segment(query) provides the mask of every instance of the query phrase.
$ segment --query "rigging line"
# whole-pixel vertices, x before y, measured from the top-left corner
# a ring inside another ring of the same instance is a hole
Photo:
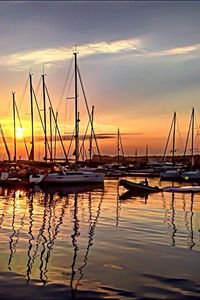
[[[96,146],[99,157],[101,157],[97,141],[93,126],[91,116],[88,105],[86,95],[83,84],[79,68],[78,67],[77,65],[77,69],[79,78],[81,85],[82,90],[85,102],[87,111],[91,125],[92,129],[91,127],[94,137]]]
[[[21,110],[22,104],[24,100],[25,94],[28,86],[29,78],[29,76],[26,81],[24,90],[21,97],[20,98],[21,100],[19,106],[19,110]]]
[[[34,98],[35,100],[36,105],[38,112],[38,113],[41,123],[43,131],[44,133],[45,131],[44,126],[40,110],[38,104],[36,96],[34,89],[32,89]],[[48,140],[46,141],[47,143],[48,149],[51,154],[50,146],[48,142]]]
[[[5,148],[8,158],[9,161],[11,161],[11,155],[6,141],[3,131],[1,123],[0,124],[0,130],[3,141]]]
[[[39,78],[38,83],[36,87],[35,94],[38,95],[39,90],[41,83],[41,76],[40,79]]]
[[[58,119],[56,123],[56,119],[52,104],[48,90],[46,85],[45,83],[45,88],[47,95],[50,105],[52,108],[52,114],[54,121],[56,125],[57,130],[59,137],[62,148],[65,156],[66,160],[68,160],[66,151],[64,147],[63,140],[62,142],[62,138],[58,125]]]
[[[79,155],[80,157],[81,152],[84,147],[84,143],[87,133],[90,123],[90,122],[89,120],[85,131],[85,132],[82,142],[79,153],[78,157]]]
[[[197,120],[196,115],[194,116],[195,122],[195,127],[197,131],[196,133],[195,140],[195,141],[193,142],[198,143],[199,137],[198,139],[199,129]]]
[[[165,147],[163,156],[162,161],[164,162],[166,159],[166,155],[168,147],[169,142],[171,135],[172,130],[174,121],[174,117],[173,117],[170,128],[169,134],[168,135],[167,142]]]
[[[67,155],[68,157],[69,155],[69,153],[71,149],[71,147],[73,140],[75,130],[74,130],[72,135],[71,138],[68,150]]]
[[[73,58],[72,58],[69,65],[68,71],[67,71],[63,87],[60,97],[59,102],[57,106],[57,111],[59,110],[64,97],[65,90],[69,77],[70,72],[72,67]]]
[[[38,81],[38,83],[36,87],[35,92],[36,98],[38,96],[40,89],[42,78],[40,77]],[[39,107],[41,107],[42,97],[40,98],[40,102],[39,105],[38,103]]]
[[[181,147],[181,149],[182,151],[184,147],[183,144],[183,140],[180,130],[180,128],[178,120],[177,121],[177,129],[179,130],[177,130],[179,134]]]
[[[16,101],[15,104],[15,106],[17,115],[19,122],[21,130],[23,130],[23,129],[20,117],[19,112]],[[27,156],[29,159],[29,153],[25,137],[24,136],[23,134],[23,140]]]
[[[124,163],[125,161],[125,159],[123,146],[121,137],[121,133],[119,137],[120,141],[120,144],[123,157]]]
[[[191,128],[192,124],[192,116],[191,116],[188,130],[186,141],[184,152],[183,159],[183,165],[185,161],[185,158],[187,150],[189,138]]]
[[[68,101],[69,94],[73,80],[74,76],[74,74],[73,72],[71,79],[68,92],[67,95],[66,102],[66,106],[64,119],[67,125],[67,109],[68,111],[67,103],[67,99]],[[73,112],[73,106],[72,108],[69,116],[69,120],[70,120]]]

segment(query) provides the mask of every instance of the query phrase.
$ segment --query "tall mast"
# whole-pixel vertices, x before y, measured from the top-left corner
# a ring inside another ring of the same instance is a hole
[[[120,148],[120,133],[118,128],[117,137],[117,151],[118,163],[119,165]]]
[[[52,109],[53,108],[49,107],[49,114],[50,128],[50,151],[51,149],[50,154],[50,161],[52,161],[52,152],[53,146],[52,141],[53,143],[52,138]]]
[[[31,109],[31,145],[32,145],[30,154],[29,159],[34,161],[34,126],[33,111],[33,94],[32,79],[32,74],[29,74],[30,86],[30,93]]]
[[[13,127],[14,131],[14,152],[13,161],[16,161],[16,118],[15,114],[16,110],[15,107],[16,109],[15,100],[15,94],[16,93],[12,92],[13,104],[13,119],[14,129]]]
[[[91,119],[91,132],[90,137],[89,152],[89,158],[91,162],[92,159],[92,142],[93,128],[94,113],[94,106],[92,106]]]
[[[45,76],[43,73],[42,77],[43,93],[43,103],[44,119],[44,152],[45,150],[44,155],[44,160],[47,161],[47,129],[46,114],[46,100],[45,85]]]
[[[176,128],[176,112],[174,112],[173,125],[173,139],[172,152],[172,156],[173,168],[175,165],[175,142]]]
[[[148,145],[146,145],[146,165],[148,162],[148,154],[149,150]]]
[[[55,130],[54,143],[54,161],[56,161],[56,148],[57,134],[57,124],[58,116],[58,112],[56,112],[56,117],[55,124],[56,122],[55,126]]]
[[[194,164],[194,107],[192,110],[192,129],[191,144],[191,168],[193,168]]]
[[[78,94],[77,77],[77,52],[72,53],[74,54],[75,68],[75,85],[74,89],[75,95],[75,136],[74,134],[75,142],[75,161],[77,164],[79,157],[79,126],[78,107]]]

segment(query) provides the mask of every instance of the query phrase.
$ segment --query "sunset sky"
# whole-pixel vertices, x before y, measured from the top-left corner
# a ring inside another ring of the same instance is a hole
[[[99,1],[85,2],[12,1],[0,3],[0,101],[1,107],[0,118],[6,136],[12,136],[12,119],[11,92],[16,91],[16,100],[19,107],[25,134],[30,136],[30,115],[28,87],[24,93],[29,71],[33,73],[34,86],[41,104],[41,92],[39,84],[40,77],[44,68],[46,76],[46,80],[55,110],[58,110],[62,134],[70,134],[73,129],[73,100],[65,100],[73,95],[73,88],[65,87],[65,79],[72,59],[75,45],[77,45],[79,65],[89,104],[95,106],[95,125],[96,133],[116,133],[118,127],[123,134],[132,134],[123,136],[124,148],[127,154],[133,154],[136,148],[144,155],[147,143],[151,154],[162,154],[174,111],[176,111],[181,135],[184,143],[192,107],[194,107],[196,112],[197,128],[200,108],[200,3],[175,1],[169,2],[135,2],[117,1],[107,2]],[[100,143],[104,154],[115,154],[116,141],[107,139]],[[87,122],[86,115],[83,108],[83,98],[80,91],[80,114],[81,118],[80,131],[84,133]],[[41,127],[36,115],[36,135],[42,135]]]

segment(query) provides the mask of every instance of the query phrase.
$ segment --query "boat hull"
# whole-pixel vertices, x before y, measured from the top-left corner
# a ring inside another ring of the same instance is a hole
[[[35,184],[42,185],[62,185],[81,184],[82,184],[103,183],[104,179],[104,174],[94,173],[74,174],[76,173],[62,174],[53,173],[51,174],[43,175],[31,176],[30,179],[31,182],[35,182]]]
[[[159,192],[162,190],[158,187],[153,187],[138,183],[136,183],[126,180],[120,180],[120,185],[124,186],[124,187],[130,191],[138,192],[143,193],[152,193]]]
[[[165,181],[179,181],[183,178],[181,178],[181,174],[180,171],[167,171],[165,172],[161,172],[160,175],[160,180]]]

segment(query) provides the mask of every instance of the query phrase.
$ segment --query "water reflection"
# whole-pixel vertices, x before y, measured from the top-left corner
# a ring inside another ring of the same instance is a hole
[[[97,216],[93,217],[92,210],[92,196],[91,192],[89,192],[88,197],[88,219],[89,223],[88,234],[88,240],[87,242],[86,249],[81,266],[76,268],[76,263],[78,256],[79,247],[78,246],[78,237],[80,236],[80,232],[79,230],[80,228],[78,216],[78,197],[77,193],[75,193],[74,198],[74,204],[73,211],[74,209],[73,218],[73,234],[71,235],[73,248],[73,255],[71,267],[71,277],[70,281],[71,295],[74,300],[76,293],[76,292],[84,275],[84,268],[87,266],[89,253],[92,246],[95,232],[95,228],[99,218],[101,210],[101,206],[103,201],[103,193],[101,193],[100,198],[100,200],[96,211],[96,215]],[[75,282],[76,272],[80,272],[77,275],[77,279],[75,284]]]
[[[136,207],[138,206],[138,202],[140,199],[144,199],[144,204],[146,204],[149,197],[151,200],[155,197],[158,201],[161,199],[162,206],[164,213],[164,223],[167,224],[168,232],[170,239],[169,243],[171,247],[176,247],[176,240],[179,240],[181,234],[182,236],[183,228],[176,225],[176,218],[180,224],[180,214],[182,216],[181,210],[184,212],[184,216],[181,220],[185,220],[185,226],[187,233],[188,248],[191,250],[195,247],[195,237],[193,219],[195,214],[194,211],[194,196],[199,197],[199,195],[193,193],[187,194],[181,193],[183,194],[169,193],[169,194],[162,192],[163,193],[148,195],[150,194],[135,193],[131,191],[127,191],[119,194],[120,203],[124,205],[132,203]],[[182,200],[183,205],[181,209],[180,204],[180,197]],[[149,207],[153,204],[149,203]],[[179,216],[175,216],[178,212]]]
[[[14,191],[10,194],[12,195],[12,199],[11,197],[13,203],[12,208],[12,220],[11,225],[12,233],[9,238],[10,240],[9,245],[10,253],[8,261],[8,268],[11,272],[11,267],[12,261],[17,250],[17,245],[19,241],[20,233],[20,231],[23,227],[25,222],[26,212],[27,206],[25,206],[25,211],[24,211],[22,216],[20,219],[20,223],[18,229],[16,229],[16,212],[17,206],[16,201],[21,198],[21,195],[24,194],[20,191]]]
[[[48,266],[55,241],[59,232],[59,228],[63,223],[63,218],[66,214],[66,210],[69,204],[69,200],[70,194],[65,193],[65,197],[60,195],[60,191],[54,194],[51,193],[24,191],[24,195],[27,197],[26,201],[25,210],[21,218],[19,218],[19,204],[16,196],[20,197],[20,191],[16,191],[6,189],[0,192],[5,196],[6,200],[3,207],[3,211],[1,215],[1,225],[3,224],[4,218],[8,204],[8,200],[10,201],[9,206],[11,206],[11,200],[12,202],[12,211],[10,211],[12,218],[11,227],[12,233],[9,238],[9,246],[10,252],[8,260],[8,269],[11,271],[12,262],[17,251],[17,244],[19,240],[19,234],[25,223],[25,217],[28,217],[28,224],[27,233],[29,237],[28,239],[27,258],[26,267],[27,285],[29,285],[33,268],[36,262],[38,264],[39,276],[42,285],[46,285],[48,278]],[[84,209],[85,211],[83,195],[76,192],[74,194],[74,202],[70,209],[73,213],[73,234],[71,234],[73,250],[73,255],[71,267],[71,273],[70,286],[73,295],[83,277],[83,271],[87,264],[90,248],[93,244],[93,239],[97,222],[100,214],[101,206],[103,199],[103,190],[100,190],[100,202],[99,202],[95,218],[93,217],[92,208],[92,192],[88,192],[88,217],[89,227],[87,244],[83,262],[79,268],[76,268],[76,260],[79,248],[78,249],[79,224],[78,211],[81,206],[82,210],[82,217],[84,220]],[[40,215],[41,223],[39,226],[38,214],[38,208],[35,212],[36,200],[37,200],[40,206]],[[78,270],[79,274],[76,284],[74,284],[75,275]],[[60,208],[55,210],[59,203]],[[27,208],[28,206],[28,216],[26,214]],[[55,215],[59,212],[60,212],[59,216]],[[77,203],[79,199],[81,203]],[[19,222],[19,226],[15,225]],[[93,185],[92,190],[95,189]],[[41,207],[43,211],[41,214]]]
[[[73,286],[73,282],[75,278],[76,271],[75,270],[76,261],[79,249],[78,246],[77,239],[80,234],[79,229],[79,222],[77,214],[78,212],[77,197],[77,193],[75,193],[74,200],[74,212],[73,217],[74,221],[72,238],[72,243],[74,251],[73,256],[71,268],[71,278],[70,283],[72,298],[74,298],[75,289]]]
[[[172,233],[171,235],[172,241],[172,246],[175,246],[175,238],[177,230],[175,223],[175,204],[174,206],[175,202],[174,204],[175,200],[175,194],[173,193],[172,192],[171,208],[171,225],[172,231],[171,229]]]
[[[93,244],[93,240],[95,232],[95,228],[99,218],[101,210],[101,206],[103,201],[103,193],[100,198],[100,199],[96,213],[96,217],[95,217],[93,222],[92,223],[92,218],[90,218],[89,229],[88,237],[88,241],[85,254],[84,257],[83,263],[79,269],[80,275],[76,285],[76,290],[80,282],[83,277],[83,270],[86,266],[87,265],[90,248]],[[92,217],[91,205],[90,208],[90,216]]]
[[[111,181],[106,184],[105,189],[98,188],[89,190],[79,189],[76,192],[73,186],[73,193],[63,189],[56,192],[40,190],[34,191],[17,191],[6,189],[0,190],[1,195],[0,210],[0,230],[2,241],[0,252],[6,258],[2,268],[3,272],[11,274],[15,273],[25,277],[28,290],[34,285],[44,286],[44,290],[53,284],[63,284],[67,290],[66,295],[77,299],[83,290],[107,291],[110,297],[114,297],[114,293],[118,293],[116,299],[125,299],[129,294],[130,286],[133,286],[131,293],[136,296],[135,287],[139,283],[140,274],[149,274],[150,270],[158,274],[160,278],[165,277],[162,273],[168,273],[168,268],[162,258],[170,258],[182,256],[183,260],[190,258],[183,255],[184,251],[179,251],[189,249],[188,253],[192,256],[195,262],[195,255],[200,249],[198,216],[200,209],[200,196],[191,194],[160,193],[149,195],[140,195],[127,192],[123,194],[117,182]],[[172,260],[175,268],[177,260]],[[144,262],[149,258],[148,263]]]

